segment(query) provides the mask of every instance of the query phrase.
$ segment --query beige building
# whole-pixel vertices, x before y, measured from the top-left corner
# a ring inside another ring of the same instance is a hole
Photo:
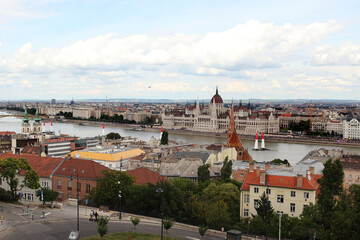
[[[73,117],[85,119],[89,119],[91,117],[98,119],[101,117],[101,111],[100,109],[88,108],[75,108],[77,109],[73,109]]]
[[[216,93],[212,98],[207,108],[204,106],[200,106],[199,101],[196,102],[196,106],[187,106],[186,109],[178,109],[163,113],[162,118],[164,128],[175,129],[185,129],[193,131],[206,132],[214,132],[221,133],[226,132],[230,122],[230,116],[229,109],[225,107],[222,99],[217,90]],[[243,134],[254,135],[258,132],[271,133],[279,133],[279,119],[270,112],[262,112],[252,113],[250,109],[239,104],[239,106],[234,106],[234,115],[235,129],[238,133]]]
[[[306,205],[307,207],[310,203],[315,204],[319,186],[316,180],[322,176],[320,175],[315,175],[313,166],[307,172],[306,170],[305,176],[302,174],[297,174],[293,172],[270,169],[266,171],[260,170],[260,167],[254,169],[254,165],[250,163],[250,168],[246,176],[241,189],[240,216],[244,218],[257,214],[256,209],[260,200],[260,196],[264,193],[268,196],[272,206],[275,212],[287,214],[292,217],[299,217]]]

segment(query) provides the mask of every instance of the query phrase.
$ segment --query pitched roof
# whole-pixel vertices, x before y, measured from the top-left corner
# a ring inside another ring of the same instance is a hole
[[[146,168],[140,167],[142,168],[135,168],[137,169],[127,171],[128,174],[135,177],[135,184],[142,185],[144,185],[150,183],[155,185],[157,182],[162,181],[167,181],[167,179],[165,177],[161,176],[157,173]]]
[[[133,149],[129,150],[115,153],[108,153],[81,151],[74,151],[70,153],[72,157],[75,157],[77,153],[79,154],[79,158],[86,159],[100,160],[107,161],[117,161],[135,157],[145,153],[143,150],[139,149]]]
[[[268,183],[270,187],[279,187],[297,189],[313,190],[317,191],[318,190],[320,185],[317,183],[317,179],[321,178],[321,175],[311,175],[310,180],[306,177],[302,177],[302,187],[298,187],[297,184],[297,176],[288,176],[270,175],[266,175],[266,180]],[[242,186],[241,189],[243,190],[247,190],[247,192],[250,188],[250,185],[261,185],[265,186],[265,184],[264,183],[260,183],[260,174],[256,177],[256,171],[252,172],[248,171]],[[260,170],[260,172],[266,172],[264,171]]]
[[[181,152],[175,152],[170,158],[176,159],[189,158],[199,158],[204,162],[209,158],[210,154],[208,153],[200,152],[196,152],[185,151]]]
[[[23,154],[35,154],[40,155],[41,151],[41,147],[39,146],[25,146],[21,152]]]
[[[0,131],[0,135],[12,135],[16,134],[16,132],[8,131]]]
[[[62,158],[46,157],[42,157],[34,155],[21,155],[9,153],[5,153],[0,156],[0,159],[5,159],[10,157],[13,158],[18,159],[23,158],[27,160],[32,169],[36,171],[40,177],[50,177],[53,172],[60,164],[63,160]]]
[[[72,158],[68,158],[63,161],[63,162],[55,172],[54,175],[70,177],[73,170],[75,169],[78,171],[79,177],[79,178],[83,178],[96,180],[100,178],[104,177],[103,170],[110,170],[110,169],[102,165],[91,160],[80,159]]]

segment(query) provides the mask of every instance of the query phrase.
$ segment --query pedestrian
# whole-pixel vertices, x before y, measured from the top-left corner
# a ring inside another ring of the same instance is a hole
[[[96,210],[94,216],[95,214],[95,220],[97,223],[98,219],[98,214]]]
[[[90,219],[88,220],[93,221],[93,218],[94,212],[95,211],[91,210],[90,215]]]

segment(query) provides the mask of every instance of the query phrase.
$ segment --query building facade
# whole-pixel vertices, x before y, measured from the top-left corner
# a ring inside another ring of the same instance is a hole
[[[164,112],[162,116],[163,124],[164,128],[175,129],[183,129],[202,132],[213,132],[222,133],[226,131],[230,123],[230,110],[224,106],[223,100],[218,93],[218,89],[216,89],[216,93],[212,98],[208,107],[200,106],[199,101],[196,102],[196,106],[187,106],[186,109],[179,109],[168,112]],[[235,129],[238,133],[243,134],[253,135],[257,132],[272,133],[279,133],[279,119],[270,112],[266,112],[252,113],[251,108],[243,107],[240,103],[238,107],[234,107],[235,125]]]

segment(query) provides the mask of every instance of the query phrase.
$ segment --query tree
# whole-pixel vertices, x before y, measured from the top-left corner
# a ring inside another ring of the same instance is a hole
[[[55,201],[59,194],[59,192],[54,191],[51,189],[47,187],[46,188],[42,188],[36,191],[36,196],[39,197],[39,200],[42,201],[44,206],[46,202],[50,202],[52,206],[53,201]],[[43,192],[43,201],[41,198],[41,192]]]
[[[163,222],[165,230],[166,230],[165,235],[165,239],[167,239],[167,232],[174,224],[174,219],[172,218],[165,217],[164,220],[164,222]]]
[[[211,166],[208,164],[205,164],[201,165],[198,169],[198,182],[202,182],[209,181],[210,179],[210,172],[209,168]]]
[[[226,157],[223,163],[223,167],[221,169],[221,180],[230,180],[231,175],[232,171],[232,163],[231,159],[229,162],[228,157]]]
[[[318,203],[320,212],[322,219],[322,224],[325,231],[329,232],[331,227],[331,222],[333,219],[333,215],[335,208],[337,199],[341,194],[343,190],[343,182],[344,174],[342,166],[340,161],[338,159],[334,162],[330,158],[324,165],[323,174],[322,178],[319,179],[318,182],[320,185],[320,192],[318,196]]]
[[[130,219],[134,226],[134,232],[136,235],[136,224],[137,226],[140,222],[141,221],[139,217],[130,217]]]
[[[167,131],[163,131],[163,133],[161,139],[161,145],[167,145],[168,143],[168,132]]]
[[[107,134],[106,137],[108,139],[120,139],[121,137],[119,133],[111,132]]]
[[[12,193],[13,200],[16,201],[18,200],[18,196],[16,192],[21,190],[25,186],[32,189],[36,189],[40,187],[38,174],[31,168],[26,159],[22,158],[18,159],[9,157],[9,158],[0,160],[0,174],[6,181],[9,186]],[[15,176],[19,173],[25,176],[19,187],[19,179]]]
[[[270,216],[272,216],[274,212],[274,211],[273,207],[272,207],[267,195],[266,195],[264,191],[263,193],[260,197],[258,204],[258,206],[256,209],[257,214],[264,222],[265,224],[268,220],[269,222]]]
[[[109,217],[101,216],[98,219],[98,226],[97,230],[99,234],[101,237],[101,239],[105,239],[103,237],[105,236],[108,231],[108,227]]]
[[[201,236],[201,238],[202,240],[205,234],[208,229],[208,227],[204,225],[200,225],[199,228],[199,233]]]
[[[122,195],[126,200],[129,191],[129,187],[134,183],[134,178],[128,175],[127,173],[118,171],[110,170],[103,170],[104,177],[100,179],[96,187],[90,190],[89,199],[94,203],[98,205],[104,205],[108,206],[113,209],[113,207],[118,207],[120,202],[118,195],[121,189]],[[122,186],[118,183],[120,181]]]

